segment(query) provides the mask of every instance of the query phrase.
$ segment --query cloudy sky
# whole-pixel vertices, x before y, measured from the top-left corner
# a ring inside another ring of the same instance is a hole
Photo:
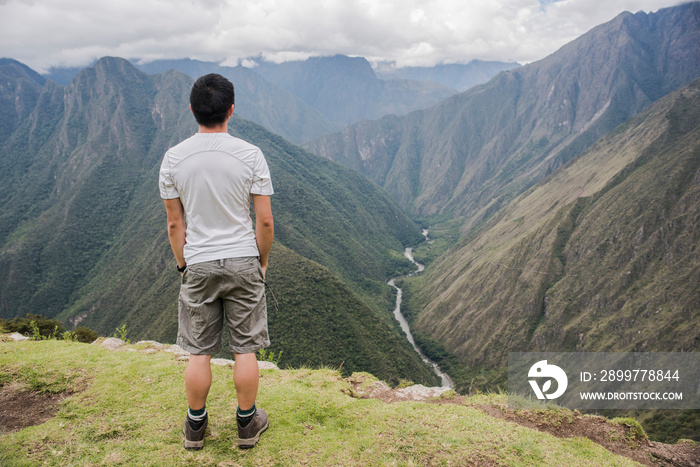
[[[0,0],[0,57],[14,58],[41,72],[53,66],[83,66],[104,55],[120,56],[135,61],[187,57],[236,65],[251,57],[260,57],[277,62],[323,55],[341,54],[366,57],[371,61],[395,61],[398,66],[429,66],[439,63],[466,63],[473,59],[530,62],[544,57],[598,24],[608,21],[623,11],[653,11],[682,2],[675,0],[282,0]]]

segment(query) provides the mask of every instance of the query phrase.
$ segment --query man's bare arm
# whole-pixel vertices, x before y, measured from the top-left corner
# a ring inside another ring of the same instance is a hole
[[[256,220],[256,229],[255,227],[256,240],[260,256],[260,261],[263,272],[263,279],[265,275],[267,269],[269,253],[273,242],[274,232],[274,223],[271,208],[270,196],[264,195],[256,195],[252,195],[254,209]]]
[[[186,226],[185,221],[184,208],[179,198],[174,199],[168,199],[164,200],[167,217],[167,226],[168,236],[173,253],[179,267],[186,266],[183,251],[186,240]]]

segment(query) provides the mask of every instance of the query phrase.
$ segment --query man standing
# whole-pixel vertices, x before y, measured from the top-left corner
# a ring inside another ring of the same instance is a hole
[[[260,149],[228,134],[227,125],[234,108],[234,87],[230,81],[218,74],[208,74],[196,80],[190,93],[190,108],[199,126],[199,132],[170,149],[165,155],[160,168],[159,186],[166,210],[169,241],[182,277],[179,297],[177,345],[191,353],[185,374],[185,386],[189,408],[183,429],[186,449],[201,449],[208,420],[205,404],[212,380],[211,355],[220,349],[223,328],[228,330],[230,347],[235,356],[234,379],[238,403],[237,413],[239,448],[253,448],[268,425],[267,413],[255,405],[259,376],[256,351],[269,345],[264,279],[274,231],[270,200],[273,191],[268,166]],[[254,231],[250,214],[251,195],[256,219]]]

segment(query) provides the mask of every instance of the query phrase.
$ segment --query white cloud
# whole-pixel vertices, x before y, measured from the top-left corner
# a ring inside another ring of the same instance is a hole
[[[140,60],[188,57],[234,64],[247,58],[259,56],[278,61],[333,54],[360,55],[374,61],[396,61],[398,65],[432,65],[438,63],[465,63],[472,59],[503,60],[527,62],[542,58],[595,26],[611,19],[622,11],[651,11],[680,2],[673,0],[458,0],[272,0],[123,0],[116,2],[101,2],[93,0],[7,0],[0,3],[0,56],[15,58],[42,72],[52,66],[82,66],[105,54]]]

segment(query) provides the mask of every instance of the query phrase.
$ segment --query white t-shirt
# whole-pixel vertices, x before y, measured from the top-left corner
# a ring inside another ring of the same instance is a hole
[[[250,194],[273,195],[273,190],[268,166],[260,149],[227,133],[198,133],[171,148],[165,155],[160,168],[159,181],[160,196],[164,199],[180,198],[184,208],[186,219],[186,243],[184,247],[184,257],[187,264],[237,257],[259,256],[250,214]]]

